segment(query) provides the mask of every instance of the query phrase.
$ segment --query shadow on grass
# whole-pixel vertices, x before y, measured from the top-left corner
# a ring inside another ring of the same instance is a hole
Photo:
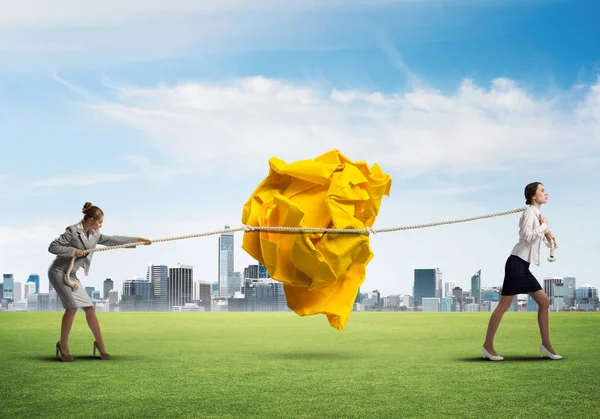
[[[364,358],[365,355],[354,353],[325,352],[324,352],[295,352],[286,352],[264,353],[258,355],[264,357],[276,358],[290,360],[318,361],[323,360],[351,360]]]
[[[90,355],[80,355],[82,356],[73,355],[73,362],[94,362],[98,361],[107,362],[111,362],[128,361],[142,359],[142,357],[122,355],[112,355],[111,360],[102,360],[101,358]],[[59,359],[54,356],[30,356],[25,358],[28,360],[34,361],[51,362],[63,362]]]
[[[458,358],[457,360],[460,362],[498,362],[502,363],[509,362],[540,362],[553,361],[547,357],[542,358],[538,356],[504,356],[504,361],[492,361],[488,359],[485,359],[480,356],[478,357]]]

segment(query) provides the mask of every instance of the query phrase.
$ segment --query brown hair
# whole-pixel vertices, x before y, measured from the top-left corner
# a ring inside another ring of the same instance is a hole
[[[531,205],[532,204],[532,200],[535,195],[537,191],[538,186],[543,184],[540,182],[534,182],[529,184],[525,187],[524,194],[526,199],[526,203],[527,205]]]
[[[99,207],[93,205],[89,202],[86,202],[83,207],[82,210],[83,215],[84,213],[84,220],[88,220],[92,218],[97,219],[105,214],[103,212]]]

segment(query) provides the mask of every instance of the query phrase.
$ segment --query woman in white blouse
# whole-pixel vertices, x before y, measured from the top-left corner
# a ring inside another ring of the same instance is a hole
[[[537,280],[529,269],[530,263],[540,264],[540,247],[542,240],[549,248],[554,236],[548,227],[548,219],[542,216],[540,212],[540,206],[548,202],[548,193],[540,182],[529,183],[525,188],[525,195],[527,207],[522,214],[519,224],[519,241],[513,249],[505,264],[505,275],[499,304],[491,316],[488,327],[485,342],[482,348],[483,357],[497,362],[505,359],[496,353],[493,344],[494,337],[504,314],[512,304],[513,300],[517,294],[529,294],[534,299],[538,306],[538,320],[542,343],[539,349],[541,356],[545,355],[552,359],[561,359],[562,357],[555,352],[550,342],[549,333],[549,299]]]

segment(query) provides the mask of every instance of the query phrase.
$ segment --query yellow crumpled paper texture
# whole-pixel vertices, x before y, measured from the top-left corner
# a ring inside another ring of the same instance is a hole
[[[312,160],[303,160],[288,164],[276,157],[269,160],[270,170],[268,176],[261,182],[244,206],[242,220],[244,224],[254,226],[316,227],[343,229],[364,229],[372,226],[379,212],[383,195],[390,195],[391,177],[383,172],[376,163],[370,169],[365,162],[352,162],[338,150],[332,150]],[[351,313],[359,288],[365,279],[366,266],[374,255],[370,247],[370,238],[368,234],[322,233],[244,232],[243,248],[254,258],[264,264],[272,278],[283,283],[288,307],[300,316],[325,314],[331,326],[342,331]]]

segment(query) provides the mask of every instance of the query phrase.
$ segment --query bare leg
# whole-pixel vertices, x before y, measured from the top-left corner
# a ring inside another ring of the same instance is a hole
[[[530,293],[531,296],[538,305],[538,321],[542,343],[547,350],[554,354],[556,354],[550,342],[549,331],[549,300],[547,296],[543,290],[539,290],[533,293]]]
[[[102,354],[106,352],[102,335],[98,318],[94,306],[89,307],[84,307],[83,310],[85,311],[86,317],[87,322],[94,336],[99,348]]]
[[[493,355],[497,355],[493,345],[494,338],[497,330],[500,324],[502,318],[504,314],[508,309],[511,305],[513,301],[516,296],[501,296],[500,301],[498,305],[492,314],[489,321],[485,342],[483,346],[489,353]]]
[[[71,309],[67,309],[64,313],[62,318],[61,327],[61,331],[60,344],[61,352],[65,355],[69,355],[68,342],[69,336],[75,316],[77,312],[77,308],[73,308]]]

